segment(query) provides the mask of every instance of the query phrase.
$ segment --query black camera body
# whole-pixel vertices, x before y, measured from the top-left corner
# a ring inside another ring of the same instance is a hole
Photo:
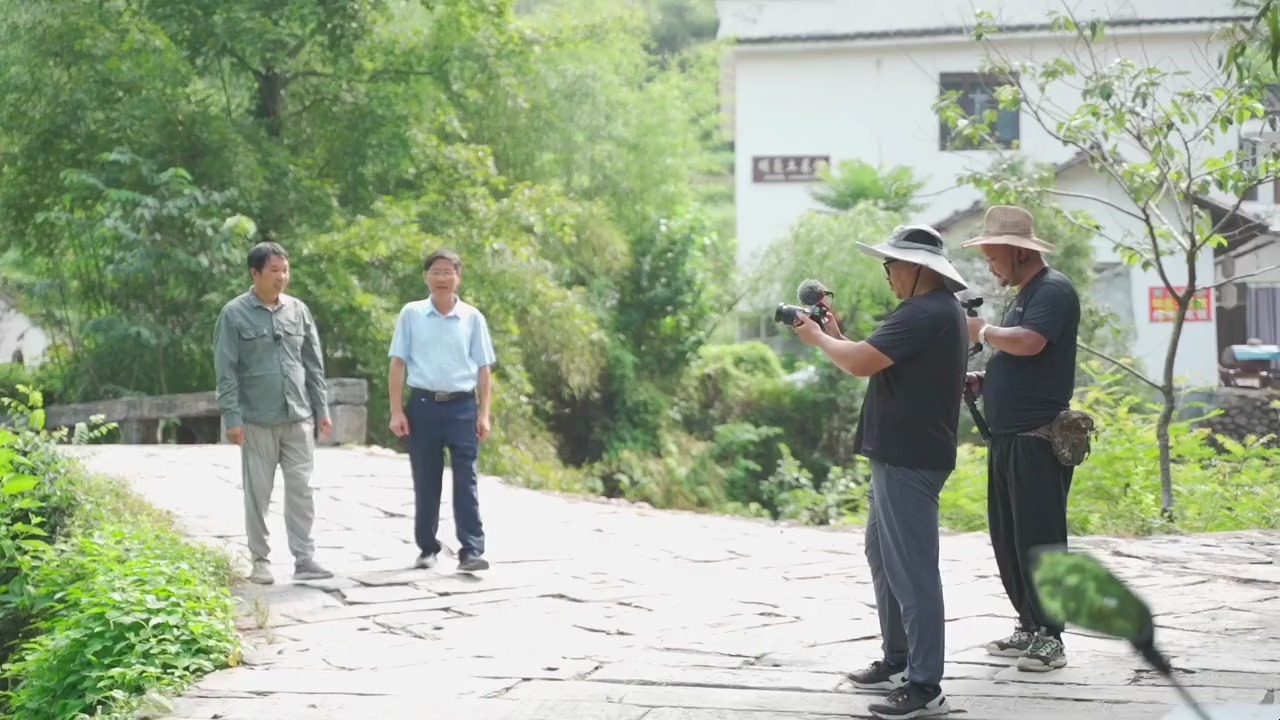
[[[796,325],[800,315],[807,315],[820,325],[824,324],[829,312],[827,307],[823,304],[819,304],[808,307],[798,306],[780,303],[775,310],[774,318],[775,322],[791,326]]]
[[[978,317],[977,308],[983,305],[984,301],[983,297],[976,297],[961,302],[961,306],[965,310],[967,317]],[[975,343],[969,350],[969,355],[975,355],[983,352],[983,345],[980,343]]]

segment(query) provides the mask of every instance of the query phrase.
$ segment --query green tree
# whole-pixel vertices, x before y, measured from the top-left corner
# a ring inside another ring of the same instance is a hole
[[[667,425],[670,390],[731,301],[724,279],[732,276],[733,243],[714,228],[691,180],[698,174],[723,172],[711,150],[718,140],[716,70],[711,52],[694,52],[660,64],[647,51],[648,21],[641,8],[629,5],[573,2],[544,5],[515,33],[486,32],[457,50],[449,50],[450,36],[432,43],[438,52],[483,56],[485,70],[472,80],[467,97],[458,104],[460,122],[470,129],[470,137],[492,148],[496,169],[512,181],[544,184],[596,204],[606,213],[596,217],[597,227],[625,242],[625,252],[592,257],[597,265],[618,257],[606,273],[577,274],[569,281],[579,283],[611,332],[602,353],[608,366],[598,391],[549,409],[571,459],[588,463],[627,446],[657,452]],[[518,68],[517,83],[494,67]]]
[[[54,356],[65,366],[63,390],[73,396],[95,394],[113,396],[152,391],[162,394],[197,391],[212,385],[212,369],[197,359],[207,354],[211,321],[209,311],[236,290],[234,269],[244,264],[236,247],[244,236],[240,225],[223,222],[233,213],[233,194],[202,189],[181,169],[159,171],[129,152],[120,151],[101,158],[89,171],[67,171],[59,209],[39,213],[33,228],[59,253],[28,253],[24,269],[37,280],[26,283],[26,299],[45,309],[41,317],[60,342]]]
[[[814,198],[826,206],[836,210],[848,210],[863,202],[871,202],[881,209],[898,213],[909,214],[921,209],[915,196],[927,181],[916,176],[912,167],[898,166],[886,169],[879,169],[860,159],[840,162],[835,169],[828,167],[823,170],[821,177],[822,183],[813,193]]]
[[[547,12],[568,11],[578,15],[591,15],[620,8],[636,9],[643,12],[648,26],[648,45],[652,53],[662,58],[673,58],[696,46],[712,41],[717,33],[719,21],[714,0],[617,0],[517,0],[516,11],[528,14]]]
[[[1239,8],[1254,14],[1250,21],[1233,26],[1224,36],[1231,41],[1221,59],[1221,67],[1228,77],[1248,83],[1264,73],[1280,74],[1280,3],[1275,0],[1236,0],[1235,5]]]
[[[734,254],[731,239],[715,232],[692,177],[725,174],[717,137],[715,56],[708,48],[657,58],[646,13],[603,5],[578,16],[562,11],[516,16],[511,0],[463,0],[447,3],[305,0],[274,3],[143,0],[0,1],[0,247],[38,319],[57,330],[67,349],[65,375],[79,374],[66,400],[208,387],[210,326],[218,304],[244,285],[243,257],[253,241],[281,240],[295,258],[294,289],[310,303],[322,328],[331,373],[372,379],[374,441],[388,441],[381,418],[391,320],[403,302],[423,296],[419,264],[430,248],[455,246],[468,262],[463,291],[492,317],[502,360],[498,373],[507,422],[505,444],[549,469],[557,451],[587,459],[633,438],[647,447],[666,428],[671,391],[724,307]],[[220,221],[235,214],[250,219],[257,232],[225,232]],[[113,343],[153,359],[127,366],[128,353],[104,350]],[[101,164],[109,154],[130,159],[131,170]],[[149,291],[136,278],[156,272],[165,281]],[[75,271],[55,283],[62,262]],[[94,276],[98,264],[115,274]]]
[[[851,337],[868,333],[879,319],[897,304],[880,261],[861,252],[855,243],[874,245],[886,241],[895,227],[904,221],[903,215],[876,207],[868,201],[839,214],[808,212],[798,220],[787,237],[773,244],[765,255],[769,263],[758,271],[755,283],[779,302],[796,303],[796,289],[804,279],[818,279],[834,293],[830,303],[841,320],[845,334]]]
[[[997,29],[991,14],[981,13],[973,35],[987,54],[981,72],[1011,79],[997,94],[1002,109],[1017,109],[1061,144],[1083,154],[1090,167],[1103,175],[1124,195],[1121,203],[1098,195],[1081,198],[1138,222],[1143,232],[1133,237],[1109,238],[1127,263],[1155,270],[1177,305],[1160,380],[1148,379],[1126,365],[1120,365],[1161,393],[1162,409],[1157,422],[1163,513],[1172,518],[1174,495],[1169,429],[1179,397],[1174,368],[1187,313],[1200,289],[1225,284],[1197,276],[1198,259],[1226,242],[1217,223],[1193,201],[1212,192],[1242,199],[1248,189],[1275,178],[1280,162],[1268,155],[1251,164],[1234,151],[1218,153],[1215,146],[1249,120],[1265,114],[1259,89],[1212,71],[1206,82],[1188,83],[1179,70],[1147,65],[1131,57],[1102,62],[1106,27],[1102,19],[1083,23],[1068,15],[1052,15],[1053,30],[1074,42],[1064,44],[1064,55],[1041,63],[1011,59],[996,44]],[[994,148],[990,117],[968,118],[951,95],[939,100],[939,109],[963,138],[981,147]],[[1048,98],[1068,81],[1082,101],[1074,110],[1066,110]],[[1186,285],[1175,285],[1169,271],[1176,265],[1187,272]]]

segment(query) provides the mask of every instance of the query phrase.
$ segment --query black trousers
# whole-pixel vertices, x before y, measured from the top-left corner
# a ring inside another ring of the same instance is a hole
[[[430,393],[413,391],[406,412],[410,425],[410,458],[415,497],[415,540],[422,554],[437,554],[441,548],[438,538],[445,462],[444,451],[448,449],[451,463],[453,488],[452,507],[456,534],[462,553],[482,555],[485,550],[485,535],[479,507],[477,468],[479,445],[476,427],[478,402],[472,397],[443,403],[435,401]]]
[[[989,448],[988,471],[988,515],[990,536],[998,568],[1007,594],[1017,614],[1022,628],[1031,631],[1042,627],[1058,638],[1064,629],[1061,623],[1045,615],[1034,590],[1032,574],[1033,549],[1045,545],[1065,546],[1067,542],[1067,505],[1074,468],[1062,465],[1056,458],[1048,441],[1040,438],[1017,435],[993,435]]]

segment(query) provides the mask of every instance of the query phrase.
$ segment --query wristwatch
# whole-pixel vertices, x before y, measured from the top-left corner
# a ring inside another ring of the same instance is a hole
[[[979,343],[984,344],[988,344],[986,338],[987,331],[991,328],[991,325],[984,325],[980,330],[978,336]]]

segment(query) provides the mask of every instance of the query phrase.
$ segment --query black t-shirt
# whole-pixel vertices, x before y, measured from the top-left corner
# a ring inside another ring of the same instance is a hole
[[[895,362],[890,367],[871,376],[855,436],[855,450],[865,457],[888,464],[917,469],[953,471],[956,463],[957,432],[966,361],[968,333],[965,315],[956,297],[944,288],[905,300],[886,318],[866,341]]]
[[[1021,433],[1047,425],[1062,411],[1068,409],[1074,388],[1078,333],[1081,314],[1079,298],[1070,280],[1058,271],[1046,268],[1020,290],[1002,322],[1002,327],[1026,327],[1042,335],[1049,342],[1038,355],[1021,357],[996,350],[987,363],[983,389],[986,420],[992,433],[1004,435]]]

